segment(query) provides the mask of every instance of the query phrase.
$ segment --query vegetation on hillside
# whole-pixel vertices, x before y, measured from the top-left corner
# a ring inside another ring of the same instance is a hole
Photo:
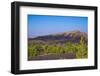
[[[88,49],[86,39],[84,36],[80,36],[79,42],[75,42],[67,41],[65,39],[65,43],[64,41],[63,44],[58,40],[59,41],[55,40],[51,41],[35,40],[30,40],[32,41],[28,42],[28,59],[32,59],[34,57],[41,55],[48,55],[53,54],[57,55],[69,53],[73,53],[77,56],[75,58],[79,59],[82,58],[87,58],[88,56]],[[74,37],[76,36],[75,34]]]

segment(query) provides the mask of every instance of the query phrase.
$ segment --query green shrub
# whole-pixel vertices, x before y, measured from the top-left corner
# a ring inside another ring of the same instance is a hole
[[[88,53],[87,44],[85,42],[83,37],[82,36],[80,42],[77,47],[78,49],[77,54],[76,52],[76,57],[79,58],[87,58],[88,57]]]
[[[76,58],[87,58],[88,56],[88,52],[87,45],[86,41],[84,37],[81,37],[80,42],[78,43],[69,42],[65,42],[63,45],[55,43],[51,44],[53,45],[49,44],[49,42],[45,44],[41,44],[34,42],[28,44],[28,54],[29,58],[32,58],[41,54],[43,55],[48,54],[61,54],[68,53],[72,53],[76,54]]]

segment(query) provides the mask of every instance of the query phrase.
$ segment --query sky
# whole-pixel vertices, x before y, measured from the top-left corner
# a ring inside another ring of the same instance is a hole
[[[42,36],[46,35],[59,33],[71,31],[77,31],[77,30],[82,32],[86,32],[87,34],[88,28],[88,17],[84,17],[74,16],[57,16],[43,15],[28,15],[27,20],[28,18],[28,38],[33,38],[38,36]]]

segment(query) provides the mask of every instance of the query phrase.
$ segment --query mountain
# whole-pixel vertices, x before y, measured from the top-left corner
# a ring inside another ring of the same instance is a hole
[[[34,38],[29,38],[29,41],[33,41],[32,40],[36,42],[43,43],[49,42],[47,43],[52,42],[54,43],[54,42],[58,43],[56,42],[61,43],[70,42],[79,43],[81,38],[82,37],[83,37],[85,42],[87,43],[87,33],[78,31],[69,31],[71,32],[66,32],[54,34],[47,35],[43,36],[39,36]]]

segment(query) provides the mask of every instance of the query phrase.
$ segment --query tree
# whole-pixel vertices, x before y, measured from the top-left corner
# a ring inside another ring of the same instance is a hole
[[[85,38],[82,36],[80,40],[80,42],[78,46],[77,45],[78,50],[76,54],[77,58],[87,58],[87,53],[88,55],[87,49],[87,45],[85,41]]]

